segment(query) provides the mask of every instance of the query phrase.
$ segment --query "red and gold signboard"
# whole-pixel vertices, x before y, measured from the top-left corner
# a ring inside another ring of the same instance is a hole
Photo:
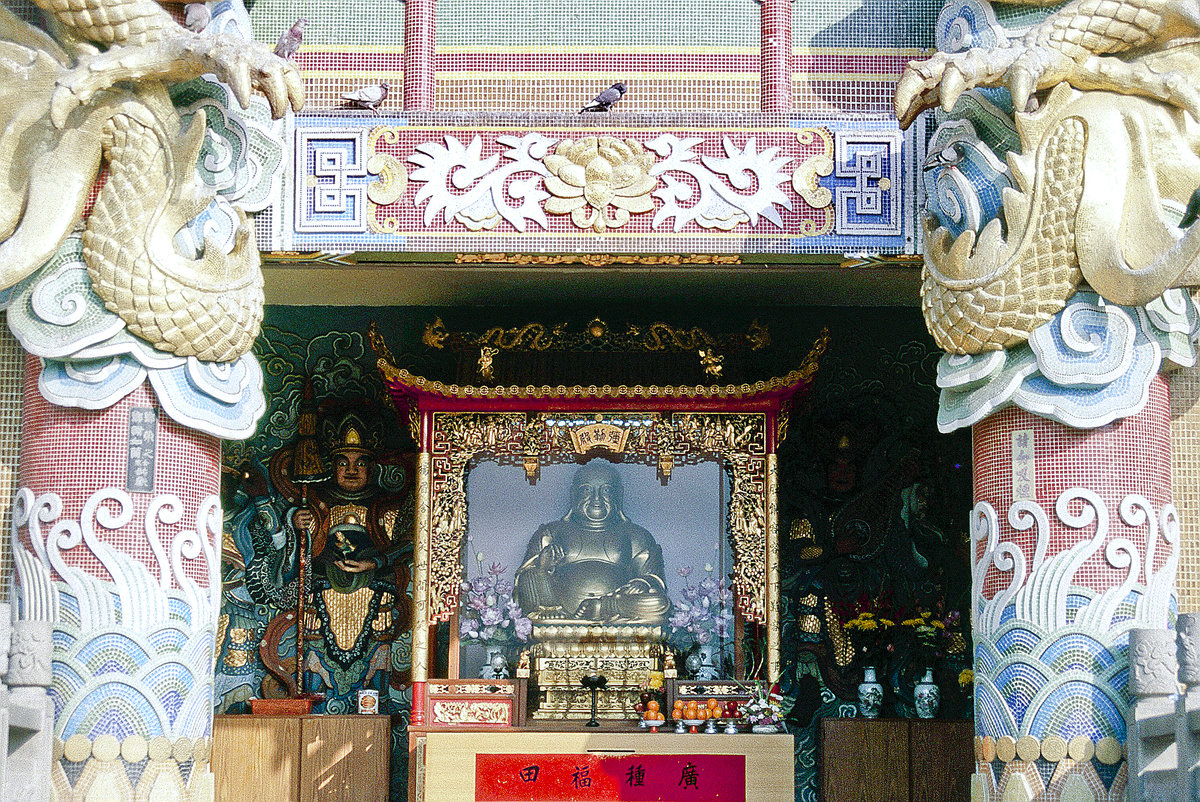
[[[745,755],[692,754],[688,755],[638,754],[480,754],[476,756],[475,802],[700,802],[746,802]]]

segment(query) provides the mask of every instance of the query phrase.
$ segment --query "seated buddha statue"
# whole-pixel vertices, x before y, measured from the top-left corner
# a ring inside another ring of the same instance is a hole
[[[516,598],[530,619],[545,623],[661,626],[665,623],[670,606],[665,584],[662,550],[646,529],[630,521],[623,512],[621,478],[613,466],[604,460],[596,460],[581,467],[572,478],[571,508],[562,519],[539,526],[530,541],[522,564],[516,574]]]

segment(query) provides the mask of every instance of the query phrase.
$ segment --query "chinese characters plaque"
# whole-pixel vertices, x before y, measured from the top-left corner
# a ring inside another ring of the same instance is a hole
[[[745,802],[745,755],[590,754],[481,754],[476,757],[475,800],[481,802],[683,802],[690,800],[710,802]]]

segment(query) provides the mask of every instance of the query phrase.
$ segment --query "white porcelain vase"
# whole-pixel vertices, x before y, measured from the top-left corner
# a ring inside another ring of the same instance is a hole
[[[875,667],[868,666],[864,668],[864,678],[858,687],[858,708],[860,715],[866,718],[875,718],[879,717],[883,696],[883,686],[877,680]]]
[[[924,719],[931,719],[936,717],[940,701],[940,689],[934,680],[932,668],[927,668],[922,678],[914,687],[914,704],[918,717]]]

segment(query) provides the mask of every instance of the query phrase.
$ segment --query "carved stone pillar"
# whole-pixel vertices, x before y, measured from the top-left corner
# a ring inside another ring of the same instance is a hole
[[[1200,711],[1200,613],[1179,614],[1176,624],[1176,643],[1178,663],[1178,679],[1184,686],[1183,694],[1178,703],[1178,713],[1175,718],[1175,738],[1177,751],[1178,783],[1181,788],[1198,788],[1197,783],[1200,779],[1200,734],[1193,729],[1191,715],[1192,711]]]
[[[1075,429],[1010,406],[974,425],[973,628],[975,643],[977,770],[973,780],[974,800],[1119,799],[1128,778],[1121,748],[1126,739],[1126,675],[1130,665],[1129,632],[1136,627],[1162,629],[1137,648],[1175,652],[1169,641],[1179,527],[1171,497],[1169,413],[1165,383],[1159,377],[1150,382],[1149,400],[1142,412],[1097,429]],[[1174,678],[1173,666],[1161,678],[1150,662],[1134,662],[1133,685],[1156,695]],[[1053,764],[1049,778],[1038,766]]]
[[[17,568],[27,608],[52,612],[54,633],[53,676],[49,659],[51,621],[16,621],[8,680],[11,685],[49,685],[57,704],[54,726],[57,760],[51,771],[56,799],[213,799],[212,775],[208,768],[212,721],[213,654],[219,586],[219,440],[179,425],[165,415],[146,383],[104,411],[89,411],[49,405],[38,390],[40,360],[27,357],[20,486],[13,508]],[[28,642],[47,646],[42,661],[20,645]]]

